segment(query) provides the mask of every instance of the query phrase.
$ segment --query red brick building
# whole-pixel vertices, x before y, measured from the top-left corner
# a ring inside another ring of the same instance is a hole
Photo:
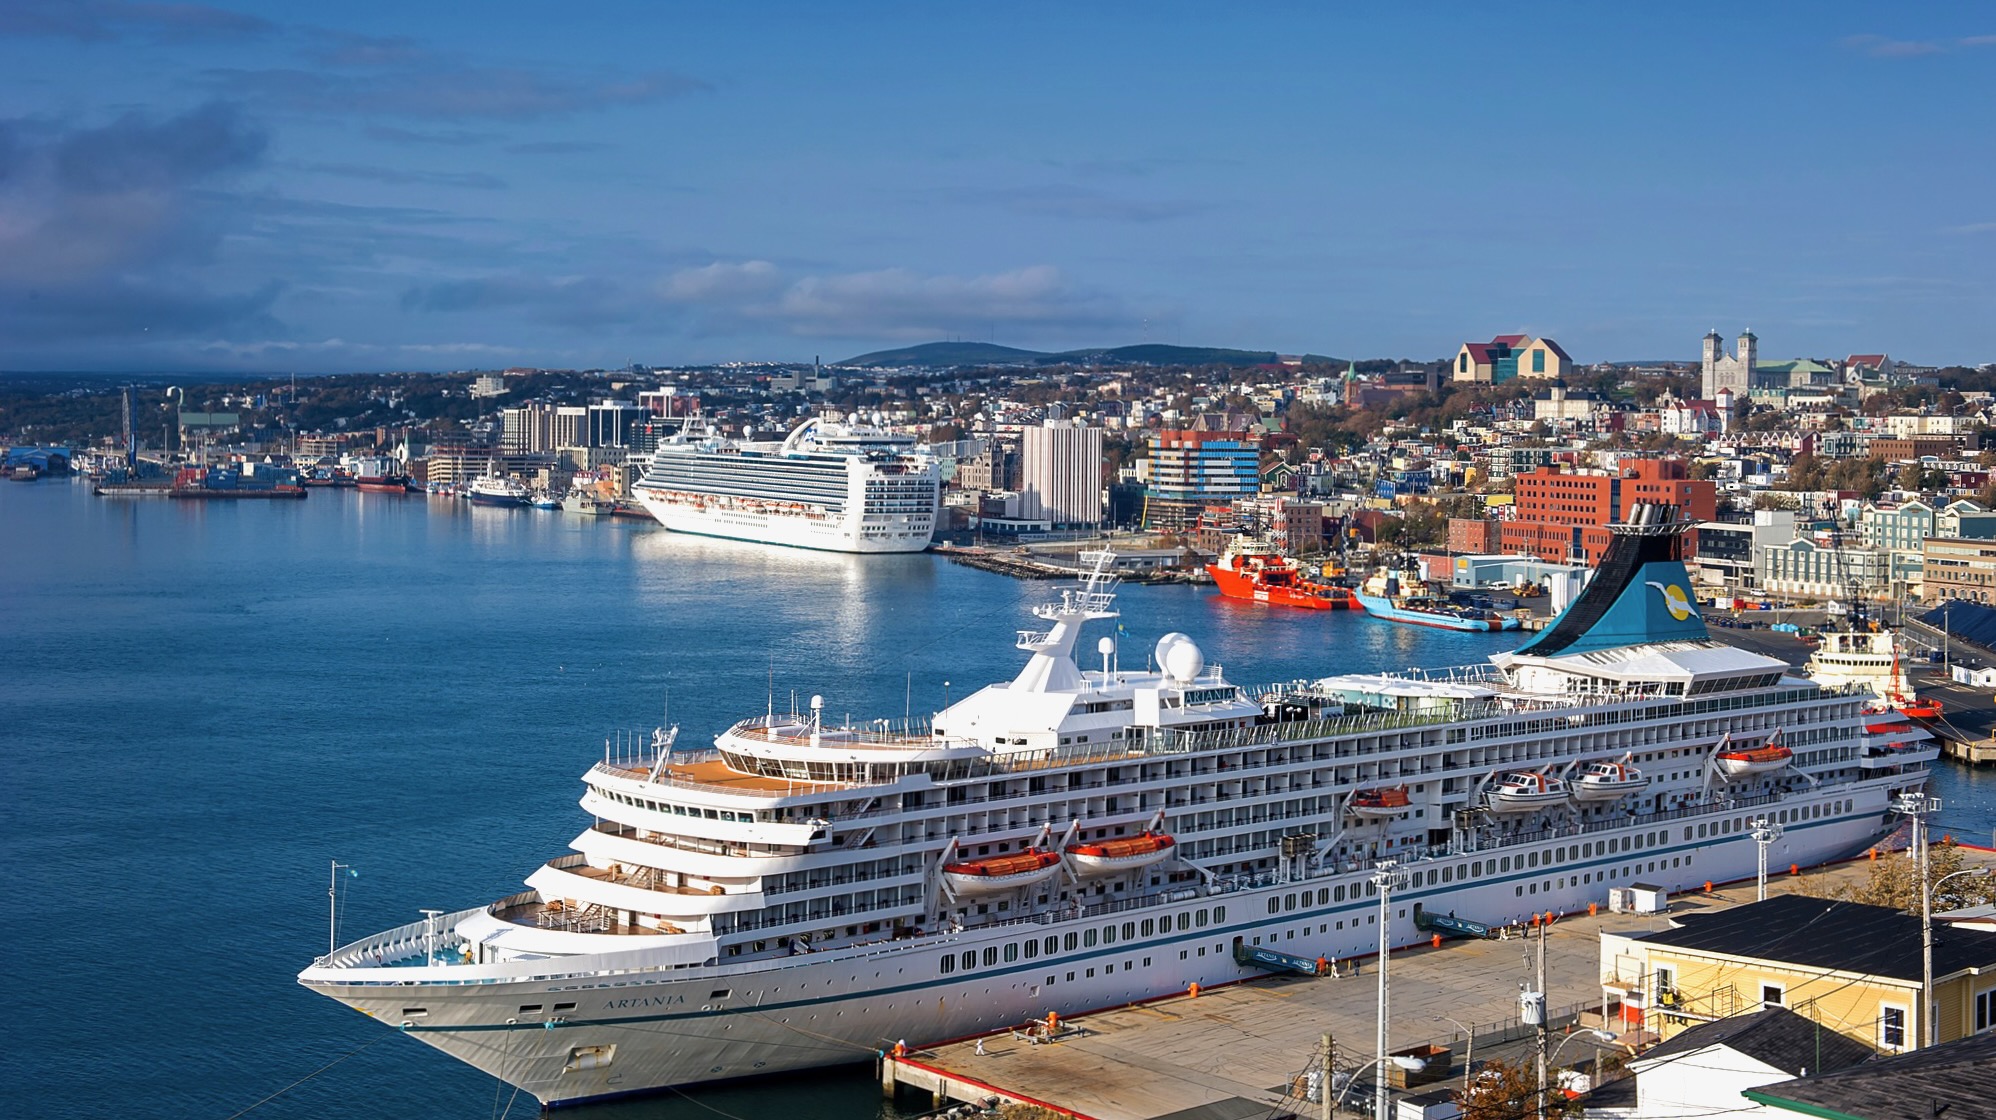
[[[1549,561],[1564,561],[1579,553],[1591,564],[1600,562],[1611,537],[1605,526],[1621,521],[1638,502],[1666,503],[1678,506],[1681,516],[1698,522],[1715,518],[1716,492],[1713,482],[1690,479],[1684,460],[1670,458],[1625,461],[1617,472],[1572,473],[1553,466],[1515,475],[1515,517],[1499,525],[1499,551],[1532,554]]]
[[[1478,555],[1496,553],[1499,548],[1498,522],[1492,519],[1478,518],[1450,518],[1448,524],[1448,549],[1451,554],[1463,554]]]

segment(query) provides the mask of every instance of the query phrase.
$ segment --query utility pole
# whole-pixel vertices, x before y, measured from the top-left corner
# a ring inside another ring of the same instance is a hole
[[[1322,1051],[1320,1069],[1319,1097],[1320,1107],[1320,1120],[1332,1120],[1334,1103],[1333,1078],[1333,1038],[1331,1033],[1327,1032],[1321,1036]]]
[[[1549,1027],[1547,988],[1547,952],[1546,937],[1549,931],[1550,919],[1549,913],[1539,924],[1537,963],[1537,979],[1539,1007],[1536,1054],[1538,1084],[1537,1101],[1537,1115],[1542,1120],[1546,1117],[1549,1100],[1549,1061],[1548,1057]]]

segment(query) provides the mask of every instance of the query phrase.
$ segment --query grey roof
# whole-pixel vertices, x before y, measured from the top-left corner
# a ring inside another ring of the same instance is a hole
[[[1776,895],[1765,900],[1711,913],[1684,916],[1682,927],[1635,935],[1644,943],[1703,951],[1727,956],[1918,982],[1922,975],[1920,919],[1892,908],[1794,895]],[[1950,927],[1935,931],[1934,975],[1944,977],[1965,969],[1996,966],[1996,932]]]
[[[1642,1061],[1694,1052],[1712,1046],[1724,1046],[1793,1076],[1841,1070],[1873,1057],[1873,1049],[1838,1032],[1835,1027],[1818,1024],[1786,1008],[1777,1006],[1694,1026],[1643,1053]]]
[[[1853,1120],[1970,1120],[1991,1115],[1996,1096],[1996,1034],[1986,1033],[1828,1073],[1746,1090],[1750,1100],[1819,1117],[1847,1117]]]

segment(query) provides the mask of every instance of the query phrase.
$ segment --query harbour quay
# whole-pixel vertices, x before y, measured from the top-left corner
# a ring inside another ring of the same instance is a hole
[[[1332,1037],[1339,1074],[1373,1060],[1377,1022],[1377,961],[1342,962],[1333,976],[1276,975],[1070,1017],[1058,1009],[1050,1036],[1043,1021],[968,1038],[909,1044],[878,1059],[883,1094],[945,1105],[996,1100],[1087,1120],[1212,1120],[1321,1115],[1321,1105],[1305,1097],[1306,1077],[1321,1061],[1323,1035]],[[1394,1090],[1395,1099],[1459,1086],[1473,1059],[1528,1057],[1532,1029],[1520,1021],[1519,993],[1534,982],[1538,944],[1532,930],[1512,927],[1495,939],[1442,941],[1394,951],[1389,967],[1392,1053],[1433,1047],[1432,1080]],[[1675,896],[1664,914],[1611,913],[1605,905],[1555,918],[1546,933],[1546,1009],[1556,1047],[1577,1030],[1606,1027],[1618,1036],[1614,1045],[1581,1036],[1559,1054],[1561,1063],[1593,1062],[1595,1051],[1623,1055],[1655,1038],[1631,1032],[1605,1004],[1600,936],[1666,930],[1674,917],[1716,912],[1756,900],[1756,882],[1750,879]],[[1864,856],[1794,874],[1770,867],[1767,893],[1828,894],[1866,881],[1872,860]],[[1339,1111],[1372,1112],[1369,1083],[1363,1080],[1343,1098]],[[1963,848],[1966,865],[1996,865],[1996,850]]]

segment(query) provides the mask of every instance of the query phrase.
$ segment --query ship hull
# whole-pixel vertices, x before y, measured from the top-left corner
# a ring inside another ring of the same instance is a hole
[[[500,983],[336,983],[337,970],[307,970],[305,984],[556,1106],[701,1083],[872,1060],[897,1042],[931,1043],[1005,1028],[1054,1010],[1068,1016],[1260,975],[1225,951],[1234,937],[1281,939],[1282,951],[1342,960],[1376,953],[1378,930],[1363,923],[1379,906],[1363,897],[1363,869],[1080,918],[1000,926],[853,951],[798,955],[749,965],[604,973]],[[1548,911],[1571,913],[1603,900],[1611,887],[1643,880],[1681,891],[1755,875],[1756,847],[1743,828],[1716,840],[1695,836],[1694,824],[1722,817],[1749,818],[1766,809],[1756,807],[1694,817],[1637,817],[1614,829],[1589,829],[1600,851],[1629,834],[1635,850],[1518,872],[1470,874],[1470,865],[1497,867],[1497,857],[1545,850],[1528,844],[1449,855],[1412,863],[1417,885],[1394,893],[1399,914],[1452,910],[1494,926]],[[1887,801],[1904,776],[1865,780],[1785,797],[1775,804],[1796,814],[1769,852],[1770,863],[1810,866],[1862,852],[1893,828]],[[1004,961],[1005,945],[1153,918],[1173,933],[1028,960]],[[1320,898],[1345,900],[1267,916],[1271,901],[1306,891]],[[1429,937],[1410,917],[1395,917],[1389,935],[1396,947]],[[557,1006],[573,1003],[552,1026],[523,1008]],[[607,1065],[577,1054],[615,1046]],[[1445,869],[1456,882],[1430,887],[1427,879]],[[1205,927],[1177,933],[1177,914]],[[1664,843],[1641,847],[1661,827]]]
[[[473,491],[468,494],[469,501],[475,504],[491,506],[525,508],[528,500],[523,497],[515,497],[503,495],[485,494]]]
[[[1321,594],[1286,586],[1267,587],[1261,584],[1248,574],[1215,564],[1207,564],[1206,570],[1223,596],[1234,599],[1302,609],[1347,609],[1354,606],[1347,592],[1342,589],[1325,589]]]
[[[1354,597],[1369,616],[1388,621],[1457,631],[1484,632],[1517,629],[1518,623],[1512,619],[1469,619],[1420,611],[1399,607],[1386,598],[1354,592]]]
[[[868,554],[921,552],[930,546],[934,516],[909,520],[884,536],[868,536],[848,518],[834,518],[803,512],[778,512],[724,508],[718,500],[705,503],[706,509],[675,496],[640,488],[636,495],[653,517],[669,531],[757,543],[838,552]]]

